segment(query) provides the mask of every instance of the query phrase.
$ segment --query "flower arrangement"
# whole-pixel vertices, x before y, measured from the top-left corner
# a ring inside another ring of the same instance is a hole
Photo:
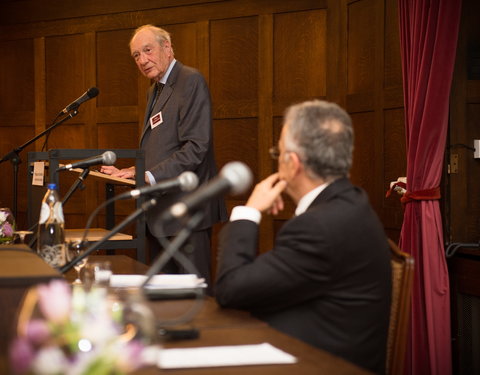
[[[55,375],[59,374],[86,375],[116,375],[128,373],[146,364],[147,343],[138,338],[137,331],[129,325],[124,325],[123,316],[123,308],[116,302],[109,301],[105,288],[93,288],[87,292],[81,285],[72,287],[63,280],[54,280],[47,284],[38,285],[27,294],[19,316],[18,335],[11,344],[9,350],[11,369],[14,374],[28,374]]]
[[[15,224],[13,216],[9,208],[0,208],[0,243],[9,243],[13,241],[13,236],[15,229]]]

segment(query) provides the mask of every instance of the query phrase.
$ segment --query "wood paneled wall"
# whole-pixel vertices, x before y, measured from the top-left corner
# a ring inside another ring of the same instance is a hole
[[[48,141],[48,148],[136,148],[143,119],[148,81],[141,76],[129,55],[128,42],[132,31],[141,24],[150,23],[164,27],[171,32],[176,57],[185,64],[198,68],[207,78],[212,93],[216,156],[219,169],[230,160],[241,160],[251,167],[256,179],[264,178],[277,168],[269,158],[268,148],[278,141],[283,113],[288,105],[308,99],[319,98],[334,101],[347,108],[353,118],[356,134],[354,165],[351,176],[353,181],[366,189],[390,236],[397,239],[402,218],[402,210],[396,198],[384,199],[389,182],[405,174],[403,106],[396,0],[232,0],[204,1],[142,0],[27,1],[19,2],[11,0],[0,4],[0,154],[4,154],[45,129],[63,107],[82,94],[88,87],[97,86],[101,92],[98,97],[82,105],[78,116],[53,131]],[[86,190],[77,194],[65,208],[68,227],[82,227],[89,213],[104,199],[100,188],[89,182]],[[262,222],[261,250],[266,250],[272,245],[274,232],[293,213],[291,201],[287,210],[274,220],[267,218]],[[12,205],[11,166],[4,162],[0,167],[4,179],[0,185],[1,205]],[[26,163],[21,167],[19,189],[20,207],[19,222],[25,225],[26,197]],[[228,198],[228,207],[244,202],[246,195]],[[41,150],[43,139],[21,152],[26,162],[26,151]],[[121,207],[119,220],[132,209],[128,204]],[[63,177],[62,190],[69,189],[68,177]]]

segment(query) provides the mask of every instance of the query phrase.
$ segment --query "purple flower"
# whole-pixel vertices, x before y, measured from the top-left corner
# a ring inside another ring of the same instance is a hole
[[[40,309],[46,319],[54,323],[65,323],[69,318],[71,307],[71,293],[70,288],[66,281],[62,280],[53,280],[48,284],[39,285],[37,289],[39,298],[39,303]]]
[[[35,319],[28,322],[26,327],[25,334],[26,338],[33,344],[38,346],[46,342],[50,337],[50,331],[48,326],[46,322],[38,319]]]
[[[5,237],[12,237],[14,232],[13,228],[9,222],[5,222],[3,226],[3,230],[2,230]]]
[[[27,372],[30,368],[34,357],[34,351],[28,340],[22,337],[15,339],[11,344],[9,348],[9,355],[11,367],[12,371],[16,374],[23,374]]]

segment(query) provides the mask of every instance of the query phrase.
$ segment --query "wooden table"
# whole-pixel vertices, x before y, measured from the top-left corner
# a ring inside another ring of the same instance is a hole
[[[214,368],[194,369],[160,370],[156,368],[143,368],[135,374],[147,375],[170,372],[176,375],[194,374],[260,374],[264,375],[273,374],[296,374],[301,375],[316,374],[347,374],[351,375],[371,373],[346,361],[282,333],[270,327],[266,323],[254,318],[248,312],[220,308],[212,297],[206,297],[198,312],[187,325],[199,330],[201,336],[197,339],[176,341],[167,341],[161,344],[167,348],[181,348],[226,345],[255,344],[266,342],[298,358],[297,364],[279,365],[262,365]],[[194,300],[164,300],[149,302],[154,311],[157,322],[176,317],[184,313],[196,303]],[[90,256],[91,261],[109,259],[112,263],[112,269],[115,274],[145,273],[148,267],[124,255],[115,255],[111,256]],[[70,280],[74,280],[75,272],[68,271],[66,277]]]

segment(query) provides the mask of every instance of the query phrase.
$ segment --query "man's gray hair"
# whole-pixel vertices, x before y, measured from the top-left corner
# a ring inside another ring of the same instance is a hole
[[[135,30],[130,41],[134,38],[136,34],[143,30],[147,29],[153,32],[157,41],[162,46],[164,41],[168,41],[171,45],[171,37],[170,33],[163,29],[150,24],[148,24],[139,27]]]
[[[312,177],[320,177],[326,180],[330,180],[340,177],[348,176],[352,163],[354,133],[351,119],[347,112],[334,103],[318,100],[313,100],[294,105],[287,109],[284,123],[287,127],[285,134],[285,150],[296,152],[305,167],[308,174]]]

